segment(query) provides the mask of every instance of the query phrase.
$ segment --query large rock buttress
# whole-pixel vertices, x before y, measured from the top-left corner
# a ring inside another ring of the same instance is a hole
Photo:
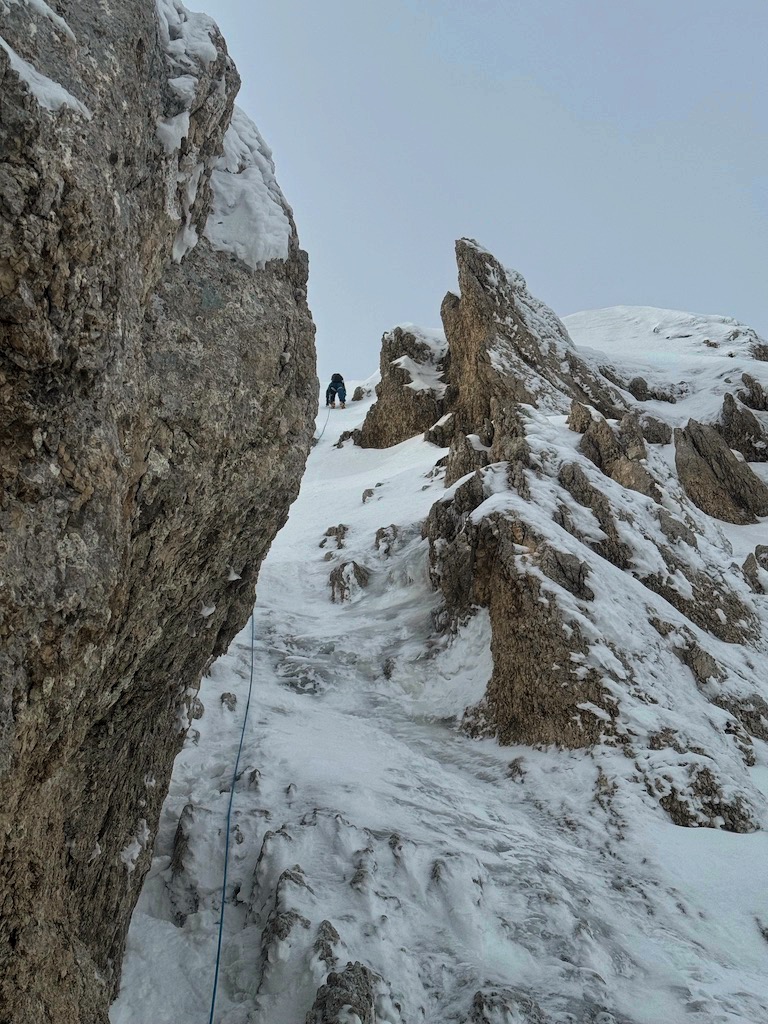
[[[21,1024],[44,1021],[106,1021],[106,1007],[116,992],[127,924],[149,862],[159,811],[201,673],[247,620],[259,566],[295,495],[308,451],[317,399],[312,322],[306,302],[307,261],[274,175],[269,151],[247,118],[232,105],[240,81],[214,23],[170,0],[136,2],[108,21],[96,0],[61,1],[55,13],[44,5],[0,5],[0,590],[0,1017]]]
[[[441,307],[448,347],[443,439],[449,443],[445,496],[434,504],[422,528],[430,546],[431,578],[444,600],[435,620],[439,629],[460,627],[480,607],[488,609],[493,669],[483,698],[464,712],[463,728],[473,736],[494,736],[502,743],[623,751],[635,759],[647,790],[676,823],[748,832],[760,827],[765,802],[747,775],[762,728],[753,710],[765,699],[756,661],[766,642],[760,549],[740,565],[716,520],[749,524],[768,513],[765,482],[727,444],[761,452],[760,386],[744,374],[757,415],[739,407],[715,369],[694,383],[680,382],[675,400],[635,396],[618,372],[603,373],[601,354],[576,348],[562,322],[527,290],[524,280],[474,243],[462,239],[456,247],[461,295],[448,294]],[[680,413],[667,413],[697,387],[703,392],[694,403],[715,422],[680,425]],[[740,333],[727,324],[729,344]],[[739,358],[754,360],[745,343]],[[655,706],[652,728],[645,708]]]

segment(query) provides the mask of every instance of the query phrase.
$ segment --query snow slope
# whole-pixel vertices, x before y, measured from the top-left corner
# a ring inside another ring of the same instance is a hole
[[[650,307],[619,306],[573,314],[564,318],[563,322],[582,355],[594,366],[620,367],[627,378],[640,374],[651,385],[670,392],[675,400],[673,408],[668,402],[651,401],[644,403],[645,410],[676,426],[683,426],[690,417],[709,423],[717,419],[728,385],[740,381],[742,373],[747,372],[768,388],[768,362],[755,360],[753,353],[755,347],[767,345],[752,329],[731,318],[715,315],[702,315]]]
[[[254,694],[236,790],[222,968],[216,1019],[221,1024],[302,1024],[330,967],[360,960],[379,976],[376,1021],[493,1024],[672,1024],[757,1024],[768,1019],[768,834],[676,827],[632,775],[632,763],[618,751],[598,761],[591,750],[531,749],[466,738],[457,728],[463,709],[481,698],[492,669],[488,615],[481,610],[454,637],[434,634],[432,616],[439,602],[428,581],[428,551],[420,525],[444,489],[436,462],[445,452],[417,437],[384,451],[333,445],[341,432],[360,425],[371,399],[318,416],[318,436],[300,495],[262,570],[255,613]],[[121,993],[112,1010],[112,1024],[167,1024],[206,1019],[215,962],[226,809],[249,678],[251,634],[247,628],[213,667],[200,692],[203,715],[193,722],[164,809],[152,868],[131,927]],[[572,339],[626,365],[628,356],[662,379],[669,346],[650,347],[666,311],[625,310],[579,314],[566,320]],[[693,393],[713,396],[723,366],[698,349],[700,338],[682,340],[701,365]],[[349,601],[333,603],[328,574],[353,559],[369,571],[367,587],[346,567]],[[756,763],[749,771],[755,791],[768,797],[768,745],[754,739]],[[575,445],[561,417],[552,416],[536,429]],[[747,551],[760,527],[727,527]]]

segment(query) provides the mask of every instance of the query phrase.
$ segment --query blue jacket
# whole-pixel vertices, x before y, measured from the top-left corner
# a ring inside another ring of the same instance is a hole
[[[339,382],[332,381],[329,385],[326,391],[326,403],[329,404],[335,401],[336,397],[338,396],[340,402],[346,402],[346,389],[343,381]]]

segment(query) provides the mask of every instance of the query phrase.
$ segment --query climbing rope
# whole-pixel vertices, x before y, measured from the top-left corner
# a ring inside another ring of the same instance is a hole
[[[226,892],[231,826],[231,819],[236,783],[251,699],[254,674],[255,627],[253,611],[251,617],[251,635],[250,672],[248,693],[237,755],[232,780],[227,813],[224,867],[221,895],[221,910],[219,919],[217,953],[209,1019],[209,1024],[213,1024],[220,967],[226,899]]]
[[[321,432],[319,436],[315,440],[319,442],[323,435],[327,426],[330,417],[331,407],[329,407],[325,423]]]

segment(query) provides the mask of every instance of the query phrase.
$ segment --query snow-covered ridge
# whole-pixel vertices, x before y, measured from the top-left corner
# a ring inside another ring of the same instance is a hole
[[[684,425],[691,416],[709,423],[718,417],[724,396],[746,372],[768,388],[768,363],[760,353],[768,354],[768,343],[751,328],[731,318],[715,315],[702,315],[651,307],[619,306],[576,313],[564,318],[564,322],[583,357],[594,367],[620,368],[625,381],[640,374],[654,388],[671,393],[674,403],[651,400],[644,403],[647,410],[676,426]]]

